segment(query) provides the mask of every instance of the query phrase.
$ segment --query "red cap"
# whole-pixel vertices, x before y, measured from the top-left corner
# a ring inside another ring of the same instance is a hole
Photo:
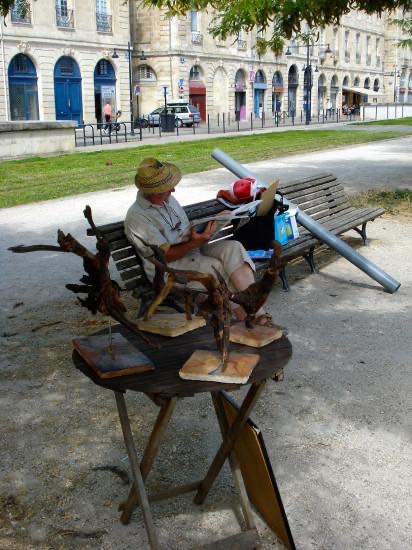
[[[255,178],[243,178],[236,181],[232,184],[232,193],[234,197],[239,198],[246,199],[251,197],[251,192],[253,183],[255,182]]]

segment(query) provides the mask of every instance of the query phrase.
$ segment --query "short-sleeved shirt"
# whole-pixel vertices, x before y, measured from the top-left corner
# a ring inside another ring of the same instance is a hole
[[[106,104],[103,108],[103,113],[106,115],[111,115],[112,113],[112,108],[110,104]]]
[[[128,210],[125,220],[125,233],[128,239],[135,247],[141,257],[146,258],[153,255],[153,251],[142,243],[142,239],[147,243],[166,249],[171,245],[180,243],[189,237],[189,221],[185,212],[176,199],[172,196],[161,205],[154,205],[138,191],[136,200]],[[152,263],[145,261],[144,266],[146,273],[150,276],[155,271]]]
[[[156,245],[166,250],[172,245],[184,242],[190,235],[190,223],[184,210],[172,195],[163,205],[154,205],[138,192],[135,203],[129,208],[125,220],[125,233],[128,239],[134,246],[139,254],[144,260],[144,267],[146,274],[151,281],[154,277],[155,269],[153,264],[145,259],[153,255],[153,250],[143,244],[142,239],[149,244]],[[228,283],[232,273],[245,263],[249,264],[252,270],[256,268],[243,246],[239,242],[225,240],[204,245],[189,252],[182,258],[170,263],[170,267],[186,270],[193,270],[205,273],[213,273],[213,266],[219,271]],[[191,287],[204,290],[203,286],[194,282]]]

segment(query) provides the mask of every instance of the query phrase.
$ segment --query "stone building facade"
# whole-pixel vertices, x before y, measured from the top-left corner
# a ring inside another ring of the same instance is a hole
[[[369,16],[363,13],[353,12],[343,17],[340,26],[321,29],[313,44],[307,45],[292,40],[279,57],[268,51],[262,53],[259,42],[260,34],[255,32],[223,41],[215,39],[207,32],[211,15],[191,11],[185,16],[168,19],[157,9],[142,9],[135,6],[131,18],[133,46],[133,83],[138,86],[139,93],[136,105],[140,114],[146,114],[164,103],[164,88],[167,87],[167,99],[185,98],[198,106],[204,121],[207,116],[216,117],[217,113],[244,119],[280,112],[298,116],[309,107],[313,116],[325,110],[345,109],[364,103],[394,102],[394,93],[397,102],[412,102],[412,51],[401,50],[397,47],[395,38],[399,38],[399,29],[391,26],[387,17]]]
[[[124,119],[128,120],[130,116],[129,85],[129,57],[127,45],[130,39],[129,4],[121,0],[50,0],[32,1],[28,12],[23,14],[17,0],[5,21],[0,20],[0,121],[17,120],[76,120],[80,123],[94,123],[101,119],[102,106],[108,101],[112,104],[113,116],[118,109],[122,110]]]

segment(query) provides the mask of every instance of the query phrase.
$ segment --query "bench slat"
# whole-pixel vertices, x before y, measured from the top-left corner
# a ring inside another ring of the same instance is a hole
[[[129,245],[127,248],[122,249],[118,251],[114,251],[111,255],[116,264],[119,260],[121,260],[130,257],[135,257],[135,251],[133,247]]]

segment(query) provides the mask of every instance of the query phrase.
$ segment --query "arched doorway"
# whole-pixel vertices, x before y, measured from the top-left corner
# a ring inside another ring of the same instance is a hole
[[[324,74],[321,74],[318,80],[318,112],[323,111],[326,107],[327,86],[326,82],[326,78]]]
[[[8,69],[9,91],[11,120],[39,120],[37,76],[36,69],[31,59],[27,56],[23,54],[17,54],[11,61]]]
[[[213,91],[215,110],[215,114],[219,113],[227,115],[229,110],[228,105],[228,82],[227,75],[225,71],[222,67],[218,67],[214,75],[213,84]]]
[[[289,70],[288,75],[288,116],[296,116],[296,102],[297,98],[298,78],[298,72],[296,66],[292,65]]]
[[[202,72],[200,66],[195,65],[190,69],[189,80],[189,99],[192,104],[198,109],[200,113],[201,121],[206,121],[206,87],[202,78]]]
[[[79,67],[74,59],[68,56],[63,56],[56,63],[54,71],[54,81],[56,120],[77,120],[79,124],[82,122],[82,106],[81,77]]]
[[[104,105],[109,101],[112,107],[112,116],[116,111],[116,78],[113,66],[107,59],[101,59],[96,65],[94,72],[94,86],[95,108],[95,115],[98,122],[103,122],[102,110]]]
[[[256,118],[262,118],[264,110],[265,91],[267,88],[266,78],[264,73],[262,70],[258,70],[255,75],[254,88],[254,113]]]
[[[280,71],[276,71],[273,76],[272,81],[272,114],[279,113],[282,111],[283,93],[284,93],[283,78]]]
[[[247,90],[246,81],[246,75],[244,70],[240,69],[236,72],[235,79],[235,114],[236,120],[246,120],[246,88]]]
[[[339,90],[338,83],[338,79],[336,75],[335,74],[332,78],[330,88],[330,99],[332,111],[332,113],[335,113],[337,108],[337,97]]]

